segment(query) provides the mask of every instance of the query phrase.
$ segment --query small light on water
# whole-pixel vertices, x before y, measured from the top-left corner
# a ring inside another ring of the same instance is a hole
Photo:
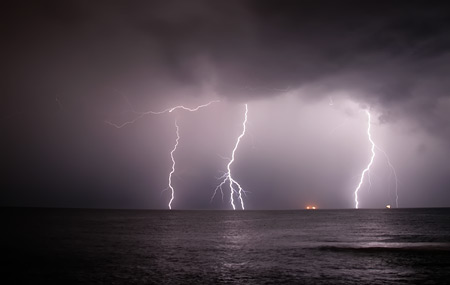
[[[386,205],[386,208],[389,209],[391,208],[391,205]]]
[[[306,209],[311,210],[315,210],[316,208],[316,206],[307,206]]]

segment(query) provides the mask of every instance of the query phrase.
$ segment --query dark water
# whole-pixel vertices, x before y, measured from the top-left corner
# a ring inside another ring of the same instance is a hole
[[[1,279],[3,284],[24,282],[33,283],[41,282],[64,284],[84,283],[89,284],[215,284],[219,283],[242,284],[382,284],[390,283],[439,284],[450,282],[450,209],[341,210],[293,211],[159,211],[31,209],[7,209],[1,209],[2,228],[1,235]]]

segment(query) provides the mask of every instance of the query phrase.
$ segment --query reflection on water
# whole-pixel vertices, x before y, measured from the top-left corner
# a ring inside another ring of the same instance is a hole
[[[273,211],[132,211],[3,209],[4,229],[1,240],[4,264],[2,275],[10,282],[24,281],[29,282],[46,281],[72,283],[160,284],[225,283],[265,284],[276,283],[331,284],[442,283],[450,279],[450,209],[360,210]]]

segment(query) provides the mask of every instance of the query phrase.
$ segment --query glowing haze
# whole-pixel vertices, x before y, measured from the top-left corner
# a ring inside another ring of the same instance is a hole
[[[73,1],[37,0],[26,4],[10,2],[2,10],[2,83],[1,109],[2,185],[1,204],[8,206],[90,207],[167,209],[174,189],[174,199],[170,205],[173,209],[232,209],[231,201],[237,209],[303,209],[314,205],[317,209],[344,208],[362,208],[450,206],[450,80],[450,10],[444,1],[269,1],[262,0],[222,1],[195,0],[191,1]],[[225,200],[210,197],[220,180],[225,170]],[[367,114],[362,110],[371,110],[370,134],[375,144],[374,150],[367,133]],[[174,126],[175,118],[179,128],[179,144],[174,148],[177,137]],[[243,120],[245,103],[249,106],[248,120]],[[162,192],[170,183],[173,189]],[[198,111],[189,111],[209,103]]]

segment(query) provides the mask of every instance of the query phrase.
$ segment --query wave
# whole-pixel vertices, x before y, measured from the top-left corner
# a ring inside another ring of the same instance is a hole
[[[394,244],[372,245],[356,245],[358,246],[346,245],[339,246],[333,245],[324,245],[316,248],[322,251],[345,252],[360,252],[364,253],[383,252],[450,252],[450,243],[414,243],[416,244],[408,243],[403,243],[401,244]]]

